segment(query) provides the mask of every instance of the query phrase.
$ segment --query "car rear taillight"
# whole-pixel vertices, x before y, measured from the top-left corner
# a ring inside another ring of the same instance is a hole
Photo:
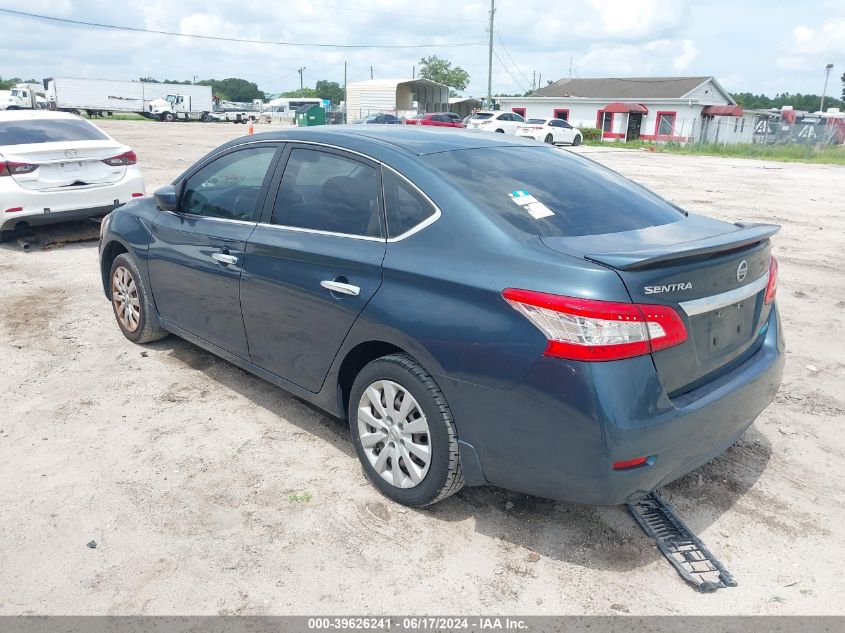
[[[11,176],[31,173],[38,168],[38,164],[33,164],[14,162],[0,161],[0,177],[7,176]]]
[[[765,294],[765,304],[769,304],[773,302],[776,296],[778,277],[778,264],[776,259],[773,255],[770,260],[769,277]]]
[[[532,322],[549,340],[544,356],[587,361],[610,361],[643,355],[680,344],[687,339],[686,328],[679,314],[670,306],[612,302],[575,298],[518,289],[505,289],[502,294],[511,306]]]
[[[112,166],[120,166],[133,165],[137,163],[137,157],[134,151],[130,150],[122,154],[102,160],[105,164]]]

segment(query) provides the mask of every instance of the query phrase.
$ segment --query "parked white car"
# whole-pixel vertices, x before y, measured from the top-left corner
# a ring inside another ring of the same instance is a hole
[[[516,135],[526,137],[534,138],[535,140],[551,144],[558,144],[565,143],[573,145],[580,145],[583,139],[583,135],[579,129],[573,127],[567,122],[561,119],[555,118],[530,118],[522,125],[517,128]]]
[[[523,117],[513,112],[503,111],[479,111],[472,115],[468,121],[466,127],[467,130],[474,130],[498,133],[515,134],[518,127],[524,123]]]
[[[0,238],[12,231],[38,225],[105,215],[118,206],[143,195],[145,189],[135,153],[129,147],[118,142],[89,121],[73,114],[47,111],[18,110],[0,112]]]

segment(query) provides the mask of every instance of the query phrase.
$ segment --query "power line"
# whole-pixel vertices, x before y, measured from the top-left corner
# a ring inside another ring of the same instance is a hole
[[[513,79],[519,89],[520,88],[523,92],[530,92],[522,86],[519,81],[510,71],[503,61],[496,52],[493,48],[493,53],[496,58],[511,78]]]
[[[448,48],[478,46],[485,42],[466,42],[460,43],[396,45],[368,45],[346,44],[306,43],[279,41],[252,40],[248,39],[206,35],[180,33],[176,32],[115,25],[62,18],[0,8],[0,12],[21,17],[97,28],[183,37],[207,40],[246,43],[264,45],[291,46],[348,49],[399,49],[422,48]]]
[[[396,12],[377,10],[370,10],[359,8],[340,7],[335,5],[317,4],[308,2],[306,6],[311,7],[324,8],[339,11],[345,11],[357,13],[368,13],[386,16],[409,17],[409,18],[435,20],[442,22],[444,16],[425,15]],[[467,22],[482,23],[487,21],[484,19],[456,18],[450,15],[449,22]],[[284,3],[302,6],[302,3],[297,0],[276,0],[276,3]]]
[[[509,52],[502,39],[500,31],[496,28],[496,33],[501,44],[507,56],[520,74],[525,79],[526,83],[533,84],[522,71]]]

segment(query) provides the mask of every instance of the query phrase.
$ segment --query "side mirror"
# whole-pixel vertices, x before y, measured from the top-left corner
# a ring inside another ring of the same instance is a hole
[[[166,185],[157,189],[154,193],[154,198],[158,207],[165,211],[176,211],[178,207],[178,197],[176,189],[173,185]]]

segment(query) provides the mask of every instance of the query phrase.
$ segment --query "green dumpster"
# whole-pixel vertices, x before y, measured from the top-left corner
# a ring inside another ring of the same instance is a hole
[[[301,127],[309,126],[326,125],[326,110],[317,103],[301,105],[295,112],[296,124]]]

